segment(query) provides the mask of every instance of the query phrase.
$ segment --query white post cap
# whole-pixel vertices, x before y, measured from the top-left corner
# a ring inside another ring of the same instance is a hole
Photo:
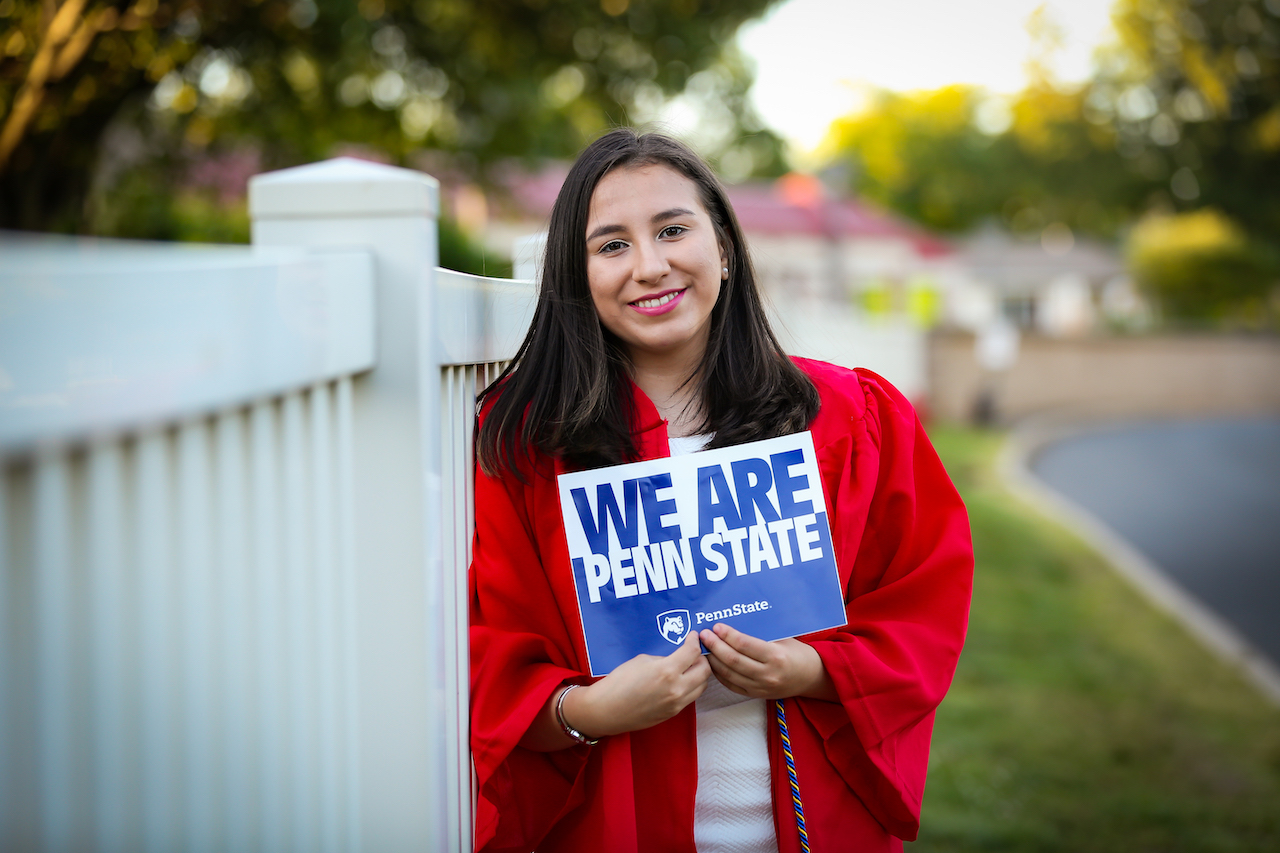
[[[421,172],[347,157],[341,157],[321,162],[257,175],[249,181],[249,210],[253,220],[276,219],[419,215],[435,219],[439,211],[439,185],[436,179]]]

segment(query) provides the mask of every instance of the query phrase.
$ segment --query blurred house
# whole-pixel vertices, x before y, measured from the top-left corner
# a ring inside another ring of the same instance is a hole
[[[958,242],[958,262],[967,272],[968,279],[952,291],[951,318],[955,326],[976,331],[1002,319],[1025,333],[1037,333],[1058,338],[1080,336],[1108,326],[1135,327],[1145,324],[1149,311],[1125,272],[1123,259],[1117,250],[1099,241],[1074,235],[1068,227],[1058,222],[1045,228],[1038,240],[1020,239],[994,226],[987,226]]]
[[[925,230],[857,200],[834,196],[814,177],[792,173],[770,183],[751,183],[728,187],[729,195],[751,246],[762,286],[775,302],[795,301],[853,305],[866,315],[907,316],[926,326],[938,319],[946,291],[964,279],[951,247]]]

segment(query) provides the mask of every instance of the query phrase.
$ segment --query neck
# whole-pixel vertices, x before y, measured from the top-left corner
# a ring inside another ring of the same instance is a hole
[[[697,365],[648,362],[633,363],[632,379],[654,404],[662,418],[668,422],[668,435],[674,437],[693,435],[701,424],[704,414],[698,390]]]

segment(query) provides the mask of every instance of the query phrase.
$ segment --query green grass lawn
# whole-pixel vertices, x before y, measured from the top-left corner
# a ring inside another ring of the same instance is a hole
[[[1230,669],[1209,655],[1174,621],[1145,602],[1085,544],[1006,493],[994,469],[1002,434],[935,426],[930,434],[969,508],[976,552],[975,586],[969,635],[952,689],[938,712],[920,838],[909,851],[1192,851],[1280,851],[1280,712]]]

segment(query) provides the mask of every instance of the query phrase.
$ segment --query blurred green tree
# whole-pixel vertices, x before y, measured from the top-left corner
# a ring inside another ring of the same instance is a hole
[[[1078,88],[1056,85],[1047,69],[1058,36],[1042,7],[1028,24],[1039,50],[1028,65],[1030,84],[1010,99],[962,86],[905,94],[880,93],[866,110],[835,122],[824,145],[826,156],[850,176],[851,188],[923,223],[946,231],[964,231],[993,218],[1015,233],[1035,234],[1055,223],[1116,239],[1144,214],[1164,214],[1142,225],[1130,246],[1130,265],[1172,321],[1257,316],[1276,280],[1275,256],[1280,226],[1280,0],[1117,0],[1113,15],[1119,39],[1101,54],[1095,78]],[[1167,217],[1211,207],[1212,214]],[[1196,247],[1184,251],[1176,244],[1185,237]]]
[[[341,144],[366,145],[399,162],[421,147],[453,152],[455,167],[479,176],[502,159],[569,155],[601,129],[652,114],[665,99],[690,90],[705,103],[735,106],[717,114],[733,122],[719,150],[707,152],[768,172],[781,168],[781,143],[745,106],[751,77],[731,47],[732,35],[743,22],[760,14],[776,0],[399,0],[251,0],[229,3],[192,0],[0,0],[0,227],[79,231],[104,137],[115,128],[119,147],[141,149],[160,169],[250,140],[262,153],[264,166],[271,167],[321,158]]]
[[[854,188],[922,222],[946,230],[966,230],[984,218],[997,217],[1014,230],[1029,231],[1055,221],[1098,234],[1113,235],[1147,209],[1188,210],[1205,205],[1216,206],[1256,236],[1272,239],[1280,230],[1280,0],[1118,0],[1113,15],[1120,39],[1101,55],[1100,71],[1084,87],[1057,86],[1046,69],[1056,38],[1051,21],[1038,12],[1028,24],[1040,49],[1029,64],[1031,84],[1009,100],[963,86],[909,94],[881,94],[867,111],[835,122],[824,150],[833,161],[849,163]]]
[[[831,161],[848,164],[852,189],[931,227],[946,231],[965,231],[991,218],[1017,233],[1038,233],[1050,223],[1059,222],[1084,231],[1110,237],[1141,208],[1146,183],[1132,174],[1115,154],[1113,130],[1085,121],[1084,93],[1059,91],[1046,81],[1037,81],[1013,99],[964,85],[907,94],[879,92],[869,110],[835,121],[823,146]]]
[[[1149,177],[1175,211],[1215,206],[1257,236],[1273,240],[1280,231],[1280,0],[1118,0],[1112,16],[1120,39],[1091,86],[1088,97],[1092,109],[1117,132],[1119,152]]]
[[[834,158],[849,163],[853,189],[918,221],[946,231],[962,230],[1001,205],[1006,188],[990,180],[999,171],[991,138],[977,129],[973,119],[980,93],[969,87],[954,86],[934,91],[905,94],[879,92],[872,108],[834,122],[823,145]]]
[[[1138,223],[1129,236],[1127,250],[1129,265],[1140,285],[1158,301],[1168,318],[1179,323],[1207,320],[1224,320],[1256,326],[1269,325],[1269,306],[1267,297],[1280,275],[1280,260],[1273,249],[1250,238],[1241,227],[1212,207],[1186,213],[1150,216]]]

